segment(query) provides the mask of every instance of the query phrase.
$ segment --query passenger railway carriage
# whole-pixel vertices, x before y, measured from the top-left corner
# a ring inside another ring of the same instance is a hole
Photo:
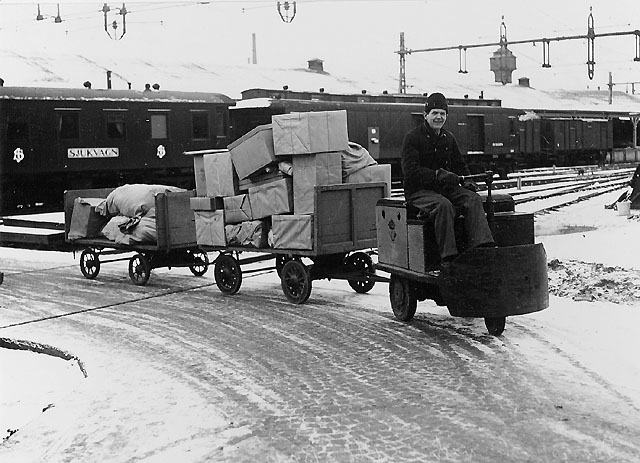
[[[184,155],[185,151],[226,147],[229,142],[229,108],[235,102],[223,94],[152,91],[0,87],[0,213],[28,210],[36,206],[40,209],[62,210],[64,190],[109,187],[127,183],[159,183],[193,188],[193,157]]]

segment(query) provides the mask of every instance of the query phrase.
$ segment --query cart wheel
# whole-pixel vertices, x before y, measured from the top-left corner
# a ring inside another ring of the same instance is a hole
[[[485,323],[486,327],[489,333],[494,336],[500,336],[503,332],[505,327],[506,317],[485,317]]]
[[[195,264],[188,266],[193,275],[200,277],[204,275],[207,271],[210,263],[207,253],[200,251],[187,251],[194,263]]]
[[[288,256],[282,255],[278,255],[276,258],[276,268],[277,274],[280,278],[281,277],[283,266],[288,262],[295,259],[296,258]]]
[[[407,279],[392,274],[389,286],[389,294],[391,306],[394,314],[398,320],[406,322],[411,320],[415,314],[417,306],[417,300],[414,288],[411,285]]]
[[[214,277],[217,285],[221,292],[229,295],[233,295],[239,291],[242,281],[242,274],[240,266],[237,260],[231,254],[222,254],[215,260],[214,271]]]
[[[356,252],[347,257],[344,262],[345,269],[349,272],[364,272],[370,275],[375,274],[374,266],[371,257],[367,254],[363,252]],[[367,276],[365,280],[348,280],[348,283],[355,292],[362,294],[369,292],[375,286],[375,281],[371,278]]]
[[[307,301],[310,295],[312,287],[312,282],[310,274],[305,264],[298,260],[291,260],[286,262],[282,270],[281,279],[281,287],[286,297],[292,302],[296,304],[301,304]]]
[[[151,265],[149,259],[143,254],[138,253],[132,257],[129,262],[129,274],[130,278],[135,285],[143,286],[147,283],[150,277],[151,269]]]
[[[80,259],[80,267],[81,271],[85,278],[90,279],[95,279],[99,273],[100,269],[100,263],[99,258],[97,254],[94,250],[90,249],[84,249],[81,254]]]

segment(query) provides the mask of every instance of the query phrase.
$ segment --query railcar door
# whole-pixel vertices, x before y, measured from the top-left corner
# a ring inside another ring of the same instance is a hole
[[[485,126],[484,115],[480,114],[467,114],[467,152],[481,153],[485,151]]]

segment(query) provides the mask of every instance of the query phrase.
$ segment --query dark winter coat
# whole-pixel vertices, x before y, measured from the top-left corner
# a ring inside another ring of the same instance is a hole
[[[406,198],[417,191],[425,189],[440,192],[440,187],[436,181],[436,170],[443,169],[461,175],[469,175],[469,169],[461,154],[456,140],[452,133],[445,129],[441,129],[439,136],[428,124],[423,123],[408,133],[405,137],[401,154],[401,162],[404,179],[404,189]]]

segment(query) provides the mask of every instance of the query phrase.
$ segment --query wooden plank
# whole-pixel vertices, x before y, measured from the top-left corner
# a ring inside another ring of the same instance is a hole
[[[62,243],[64,242],[64,232],[61,230],[57,230],[41,228],[35,228],[17,227],[5,225],[0,225],[0,245],[18,244],[43,245],[48,245]]]
[[[197,246],[194,215],[190,208],[190,198],[195,196],[195,191],[191,190],[186,192],[169,192],[156,195],[156,202],[158,202],[158,196],[164,196],[161,200],[162,205],[156,205],[157,208],[161,207],[163,209],[161,221],[157,215],[157,225],[158,235],[160,235],[159,229],[163,229],[163,246],[169,249],[187,247]],[[158,244],[160,248],[160,240]]]

